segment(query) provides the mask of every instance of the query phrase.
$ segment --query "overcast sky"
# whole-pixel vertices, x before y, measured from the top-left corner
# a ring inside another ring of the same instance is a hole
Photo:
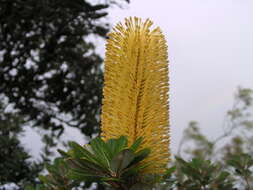
[[[153,20],[155,25],[159,26],[165,34],[168,44],[169,49],[170,73],[170,104],[171,108],[170,113],[171,121],[172,151],[176,151],[183,130],[191,120],[197,120],[205,133],[210,137],[215,137],[220,133],[223,119],[227,110],[231,108],[233,101],[233,94],[238,86],[253,88],[253,0],[131,0],[131,3],[123,9],[116,7],[110,10],[109,15],[110,22],[114,25],[119,21],[123,21],[125,17],[136,16]],[[99,51],[104,52],[104,44],[101,43]],[[73,139],[78,133],[69,134]]]

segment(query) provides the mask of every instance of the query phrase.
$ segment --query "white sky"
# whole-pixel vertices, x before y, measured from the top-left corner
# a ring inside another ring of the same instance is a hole
[[[131,3],[124,9],[120,9],[116,7],[110,10],[109,15],[110,22],[114,25],[119,21],[123,21],[125,17],[136,16],[153,20],[155,25],[159,26],[164,33],[168,42],[170,66],[170,104],[171,108],[170,112],[171,122],[172,149],[175,153],[183,130],[191,120],[197,120],[205,133],[210,137],[215,137],[220,133],[223,120],[225,113],[231,106],[233,102],[233,94],[238,86],[253,88],[253,0],[131,0]],[[29,147],[29,141],[39,137],[29,132],[24,141]],[[72,140],[76,139],[80,142],[84,142],[78,136],[78,131],[69,132]],[[104,53],[104,44],[100,42],[100,51]],[[30,145],[31,149],[37,154],[39,150]]]

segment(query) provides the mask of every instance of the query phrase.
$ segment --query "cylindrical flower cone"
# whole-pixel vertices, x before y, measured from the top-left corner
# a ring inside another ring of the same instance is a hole
[[[143,173],[150,174],[161,174],[163,173],[170,158],[169,141],[170,143],[169,132],[169,119],[168,92],[169,88],[168,79],[168,69],[167,48],[164,36],[159,28],[151,29],[152,23],[148,18],[145,22],[138,18],[130,18],[125,20],[125,24],[119,23],[109,35],[106,47],[105,69],[103,95],[102,118],[102,130],[101,137],[106,140],[113,138],[117,138],[121,136],[126,136],[129,142],[129,146],[139,137],[143,137],[143,142],[141,148],[149,148],[151,151],[150,155],[143,161],[143,164],[150,163],[143,171]]]

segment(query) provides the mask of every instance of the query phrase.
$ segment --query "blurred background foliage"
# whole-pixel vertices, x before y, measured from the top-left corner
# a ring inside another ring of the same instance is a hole
[[[249,190],[253,189],[253,123],[252,116],[253,90],[239,87],[235,93],[233,106],[227,113],[224,119],[222,129],[222,133],[212,139],[202,133],[199,124],[195,121],[190,121],[188,128],[185,129],[179,148],[168,174],[165,178],[164,183],[157,189],[164,190],[236,190]]]
[[[17,114],[13,113],[4,113],[4,104],[0,103],[0,160],[0,190],[2,185],[9,183],[14,183],[21,187],[27,183],[34,183],[36,178],[38,174],[43,168],[43,164],[34,162],[30,160],[31,156],[25,149],[21,144],[19,138],[23,131],[22,127],[21,127],[24,122],[21,116]]]
[[[128,1],[121,0],[115,1],[104,0],[99,3],[90,3],[90,1],[80,0],[71,1],[65,0],[0,0],[0,189],[31,189],[45,189],[38,178],[39,174],[45,173],[43,165],[52,159],[52,149],[60,144],[59,139],[67,127],[78,129],[82,135],[92,137],[99,133],[99,116],[101,101],[102,79],[102,72],[101,65],[103,60],[95,51],[96,45],[90,40],[92,37],[105,39],[110,25],[105,19],[108,12],[108,7],[116,4],[120,6]],[[157,185],[156,189],[165,190],[225,190],[229,189],[248,190],[253,189],[253,148],[252,89],[238,88],[235,95],[233,107],[226,114],[222,128],[223,132],[216,137],[212,139],[201,132],[199,124],[195,121],[191,121],[188,127],[184,132],[178,151],[161,183]],[[44,132],[43,141],[44,147],[40,160],[35,160],[20,142],[20,138],[28,126]],[[65,174],[67,166],[57,159],[46,173],[55,173],[67,180]],[[71,181],[66,187],[76,189],[80,187],[84,189],[91,187],[92,183],[75,183]],[[93,189],[106,189],[100,184],[96,184]],[[29,185],[27,184],[38,184],[37,186]]]

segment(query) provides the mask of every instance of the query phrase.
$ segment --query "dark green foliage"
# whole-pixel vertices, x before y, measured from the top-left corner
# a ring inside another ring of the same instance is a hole
[[[147,157],[149,153],[149,149],[144,149],[137,151],[142,139],[138,139],[129,149],[127,143],[127,137],[121,137],[118,139],[111,139],[106,142],[100,138],[96,138],[91,141],[89,145],[81,146],[74,142],[70,142],[70,150],[67,152],[59,151],[65,159],[66,165],[70,168],[68,174],[69,179],[74,180],[80,182],[98,182],[103,183],[117,189],[127,189],[134,185],[138,183],[140,185],[145,182],[139,176],[142,169],[144,169],[147,165],[138,163]]]
[[[35,185],[27,185],[25,188],[25,190],[45,190],[45,186],[42,184],[36,184],[38,185],[33,186]]]
[[[169,169],[164,177],[164,180],[157,186],[157,190],[252,190],[253,177],[252,173],[253,167],[253,155],[245,154],[237,154],[239,155],[234,155],[227,161],[226,168],[219,163],[213,163],[209,160],[204,160],[200,158],[194,158],[190,161],[186,161],[182,158],[176,157],[175,166]]]
[[[203,160],[198,158],[195,158],[188,162],[177,156],[176,163],[177,168],[173,167],[171,171],[176,171],[169,173],[171,174],[166,176],[164,182],[157,188],[161,190],[165,189],[172,190],[237,190],[234,186],[234,181],[229,172],[221,170],[220,166],[214,164],[207,160]]]
[[[192,159],[190,162],[186,162],[186,161],[180,158],[177,158],[177,161],[179,169],[182,173],[182,181],[178,181],[177,183],[177,187],[192,190],[202,189],[204,190],[211,189],[209,190],[233,189],[233,181],[229,178],[230,174],[222,169],[220,166],[211,163],[210,161],[197,158]]]
[[[68,190],[78,185],[78,183],[74,182],[74,181],[67,178],[68,168],[68,167],[62,158],[57,158],[53,161],[55,162],[51,165],[47,163],[46,168],[49,173],[48,175],[44,176],[39,176],[39,178],[43,183],[45,189],[48,190],[53,190],[58,188],[62,190]]]
[[[10,183],[14,183],[22,189],[26,183],[34,183],[39,171],[42,169],[42,165],[39,163],[31,162],[31,157],[21,144],[19,138],[23,131],[20,127],[21,124],[23,124],[23,119],[14,113],[4,113],[4,106],[0,103],[0,112],[3,114],[0,114],[0,189],[3,189],[2,185]]]

